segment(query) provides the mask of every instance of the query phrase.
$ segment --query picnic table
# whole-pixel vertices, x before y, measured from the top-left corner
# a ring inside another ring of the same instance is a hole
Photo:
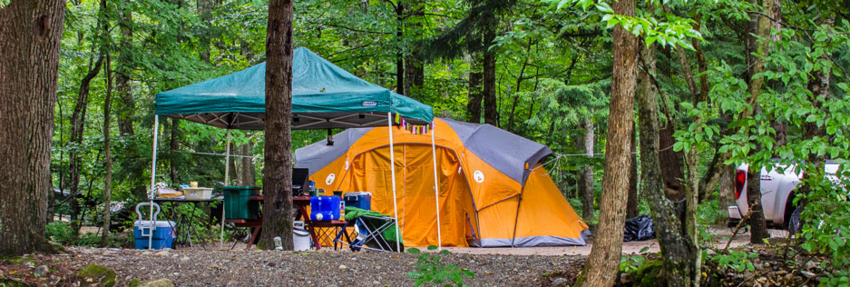
[[[332,241],[333,237],[337,234],[338,230],[346,227],[346,220],[341,220],[319,221],[311,220],[307,208],[310,204],[310,196],[297,196],[292,198],[293,206],[296,211],[295,220],[303,219],[312,241],[317,250],[321,249],[321,239],[325,237],[330,238],[334,245],[334,249],[338,249],[338,243]],[[262,227],[263,215],[256,219],[228,219],[224,221],[232,223],[237,227],[248,227],[253,229],[252,234],[248,242],[248,248],[251,248],[256,239]],[[258,201],[262,202],[264,200],[263,196],[255,195],[249,196],[249,201]],[[347,233],[343,232],[346,240],[350,241],[350,237]]]
[[[198,203],[209,203],[222,200],[221,198],[215,197],[208,199],[199,200],[191,199],[156,197],[153,202],[162,203],[171,203],[176,205],[191,204],[192,208],[188,215],[175,211],[176,209],[171,209],[166,213],[166,217],[173,220],[176,226],[171,226],[172,230],[174,230],[178,244],[185,245],[189,245],[193,250],[194,246],[191,238],[192,234],[197,232],[198,221],[200,220],[201,216],[195,216],[195,212]],[[201,246],[206,251],[205,245],[203,243]]]

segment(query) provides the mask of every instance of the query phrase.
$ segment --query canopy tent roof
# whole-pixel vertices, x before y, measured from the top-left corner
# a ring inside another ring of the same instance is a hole
[[[433,116],[431,107],[387,89],[360,79],[317,55],[304,47],[294,50],[292,88],[293,97],[292,110],[293,116],[292,129],[319,129],[387,126],[387,112],[397,113],[412,123],[423,124],[432,122]],[[156,114],[184,119],[223,128],[251,130],[264,130],[265,94],[265,78],[266,64],[262,63],[241,71],[217,78],[156,94]]]

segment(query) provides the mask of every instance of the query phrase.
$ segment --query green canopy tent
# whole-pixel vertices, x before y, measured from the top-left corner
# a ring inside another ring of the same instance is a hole
[[[413,124],[423,125],[433,122],[433,112],[431,107],[354,76],[305,48],[294,49],[292,74],[292,121],[291,126],[293,130],[388,126],[392,128],[393,115],[398,115]],[[255,130],[264,130],[265,96],[265,79],[266,63],[261,63],[236,73],[156,94],[151,183],[151,189],[148,195],[152,202],[155,195],[155,177],[158,117],[163,115],[228,129],[226,155],[225,185],[229,183],[230,129]],[[434,154],[435,192],[437,188],[436,158]],[[395,188],[395,171],[392,172],[392,183]],[[393,151],[393,140],[391,135],[389,145]],[[391,152],[391,162],[395,158]],[[222,213],[222,226],[224,221]]]

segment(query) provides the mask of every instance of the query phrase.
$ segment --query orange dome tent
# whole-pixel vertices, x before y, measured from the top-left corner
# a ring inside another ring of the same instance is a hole
[[[437,170],[439,186],[439,209],[441,225],[438,231],[432,155],[432,138],[430,134],[416,135],[396,126],[393,130],[398,216],[404,242],[409,246],[438,245],[438,232],[443,246],[480,246],[484,247],[584,245],[587,226],[568,203],[539,161],[552,152],[545,146],[489,125],[472,124],[445,119],[434,119]],[[352,128],[335,135],[334,145],[328,146],[326,139],[295,151],[296,167],[310,169],[310,179],[329,194],[333,191],[370,191],[372,195],[372,210],[393,215],[393,197],[390,178],[392,174],[387,128]]]

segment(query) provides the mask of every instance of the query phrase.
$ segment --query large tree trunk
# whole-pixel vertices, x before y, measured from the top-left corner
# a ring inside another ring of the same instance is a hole
[[[599,226],[592,249],[581,274],[577,280],[576,286],[613,286],[616,279],[622,248],[626,201],[621,200],[627,196],[631,164],[631,137],[633,129],[634,96],[637,72],[637,39],[628,31],[619,25],[614,28],[613,35],[614,56],[607,139],[606,145],[605,168],[602,183],[602,197],[600,203],[600,211]],[[635,0],[621,0],[613,4],[614,12],[621,15],[635,16]]]
[[[752,31],[747,38],[750,58],[748,57],[751,68],[750,73],[750,77],[749,94],[751,98],[751,102],[756,103],[765,79],[759,77],[754,77],[764,71],[765,67],[763,59],[752,55],[760,50],[767,54],[769,45],[767,38],[770,34],[770,20],[757,14],[753,14],[751,23]],[[748,204],[751,214],[749,220],[751,231],[750,242],[753,244],[763,244],[765,239],[769,238],[761,199],[762,195],[760,190],[761,172],[762,166],[750,165],[748,174],[747,195]],[[770,0],[763,1],[763,10],[769,13],[773,10],[774,1]],[[758,112],[758,106],[753,107],[754,112]],[[759,143],[757,149],[761,148]],[[766,40],[759,40],[761,38]]]
[[[467,118],[467,122],[480,123],[481,119],[481,107],[483,94],[481,85],[482,81],[481,62],[480,57],[472,54],[470,62],[471,70],[469,73],[468,89]]]
[[[292,214],[291,159],[292,65],[293,49],[292,36],[293,4],[292,0],[270,0],[269,5],[269,11],[267,35],[266,97],[265,146],[264,193],[265,200],[263,207],[264,212],[263,229],[260,245],[265,249],[270,250],[275,248],[273,241],[275,237],[281,237],[284,250],[293,250],[292,225],[293,221]]]
[[[679,201],[685,198],[685,188],[682,181],[685,177],[684,172],[684,161],[682,152],[676,152],[672,147],[676,141],[672,134],[679,128],[673,125],[674,120],[670,120],[665,127],[660,129],[659,138],[660,149],[659,153],[659,157],[666,197],[674,201]]]
[[[106,78],[105,82],[106,88],[106,97],[104,101],[104,120],[103,124],[104,148],[104,152],[105,162],[104,167],[105,171],[104,182],[103,200],[104,204],[103,222],[101,246],[105,247],[109,247],[109,238],[111,219],[111,191],[112,169],[112,162],[110,140],[110,118],[112,95],[112,77],[110,57],[107,50],[106,57]],[[102,5],[106,5],[104,0]]]
[[[83,78],[81,82],[74,112],[71,119],[71,150],[69,156],[70,161],[69,166],[68,189],[72,198],[70,201],[71,212],[70,219],[75,238],[80,228],[80,207],[77,198],[80,189],[79,185],[82,163],[78,151],[82,143],[84,137],[85,123],[91,81],[98,75],[105,55],[101,52],[93,66],[91,65],[92,59],[89,62],[90,66],[87,75]]]
[[[640,127],[640,141],[641,165],[643,188],[642,194],[647,197],[655,227],[656,235],[660,242],[663,263],[662,264],[664,280],[660,282],[659,286],[694,286],[693,281],[699,279],[698,274],[694,268],[695,250],[692,243],[682,230],[681,222],[676,212],[675,207],[665,194],[659,155],[659,134],[655,131],[659,129],[656,97],[657,93],[648,73],[655,73],[655,47],[643,47],[641,56],[645,65],[644,71],[640,73],[640,83],[638,87],[638,111]]]
[[[133,34],[132,25],[132,11],[129,0],[124,0],[121,7],[119,23],[122,35],[120,42],[120,49],[116,71],[115,80],[115,88],[120,100],[116,106],[118,121],[119,132],[122,136],[127,135],[131,136],[135,134],[133,126],[133,119],[135,115],[136,106],[133,95],[131,94],[130,79],[130,75],[133,67],[131,54]]]
[[[630,170],[630,179],[627,204],[626,213],[627,218],[632,218],[638,216],[639,212],[638,182],[636,144],[636,136],[634,131],[631,136],[631,154],[630,154],[632,166]],[[633,130],[634,128],[634,121],[633,123]]]
[[[61,0],[30,1],[26,0],[12,0],[6,7],[0,8],[0,189],[0,254],[21,255],[37,251],[51,251],[45,233],[46,216],[48,194],[51,190],[50,169],[50,157],[56,100],[60,45],[66,2]]]
[[[582,168],[582,175],[580,179],[580,198],[582,202],[582,217],[585,222],[591,222],[594,218],[594,170],[592,165],[584,165]],[[583,137],[580,141],[582,147],[588,159],[592,159],[594,157],[595,127],[593,120],[589,117],[584,119],[583,127],[585,132]]]
[[[719,206],[722,210],[726,210],[728,206],[737,206],[735,195],[735,180],[736,170],[734,166],[727,166],[719,173],[721,174],[719,186]],[[724,216],[728,217],[728,213],[724,212],[723,213]]]

